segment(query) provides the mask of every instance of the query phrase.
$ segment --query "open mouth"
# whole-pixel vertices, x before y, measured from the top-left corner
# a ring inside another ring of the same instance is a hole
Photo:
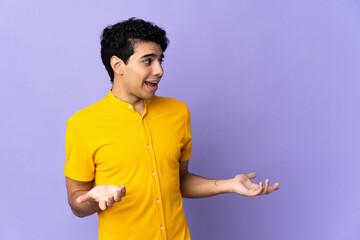
[[[150,87],[156,87],[158,85],[158,81],[145,81],[145,84]]]

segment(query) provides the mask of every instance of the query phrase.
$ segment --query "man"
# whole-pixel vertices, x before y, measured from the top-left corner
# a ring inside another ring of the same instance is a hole
[[[99,239],[190,239],[188,227],[185,219],[182,202],[182,197],[196,198],[231,192],[246,196],[268,194],[278,189],[279,183],[269,187],[269,180],[255,184],[250,181],[256,177],[256,173],[240,174],[231,179],[223,180],[208,179],[189,173],[188,168],[191,151],[190,113],[185,104],[174,99],[154,96],[163,75],[162,63],[168,42],[165,31],[149,22],[133,18],[106,28],[103,32],[101,43],[101,57],[113,84],[108,96],[96,103],[78,112],[68,120],[66,138],[66,157],[65,171],[69,205],[76,216],[83,217],[98,212],[99,220]]]

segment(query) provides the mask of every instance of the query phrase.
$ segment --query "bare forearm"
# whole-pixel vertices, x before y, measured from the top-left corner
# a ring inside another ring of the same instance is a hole
[[[182,174],[180,183],[182,196],[188,198],[196,198],[207,197],[223,193],[228,193],[233,192],[232,185],[232,179],[219,180],[215,179],[209,179],[189,173],[187,173],[183,175]]]
[[[90,201],[92,200],[82,203],[78,203],[77,201],[78,197],[79,197],[87,193],[89,191],[76,191],[69,199],[69,203],[73,213],[77,216],[79,217],[83,217],[88,216],[99,211],[100,211],[100,209],[98,203],[95,201]]]

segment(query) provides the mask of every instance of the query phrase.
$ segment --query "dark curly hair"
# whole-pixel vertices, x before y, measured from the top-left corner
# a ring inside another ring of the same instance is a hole
[[[112,56],[117,56],[126,64],[131,55],[134,53],[134,46],[136,42],[141,41],[149,41],[154,42],[160,45],[164,53],[169,43],[169,41],[164,30],[150,22],[147,22],[141,19],[130,18],[130,19],[123,21],[111,26],[106,27],[103,31],[101,41],[101,55],[102,61],[110,77],[112,84],[114,79],[114,73],[110,64],[110,60]]]

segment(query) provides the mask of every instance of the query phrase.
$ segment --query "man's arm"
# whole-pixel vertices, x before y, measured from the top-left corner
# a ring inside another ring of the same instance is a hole
[[[110,207],[112,207],[115,202],[120,202],[122,198],[126,193],[125,185],[120,187],[113,185],[100,185],[94,188],[93,187],[93,181],[87,182],[82,182],[71,179],[66,176],[66,183],[68,195],[68,201],[73,213],[79,217],[84,217],[92,214],[101,210],[104,210]]]
[[[223,193],[236,193],[240,195],[249,196],[253,196],[265,194],[269,194],[274,191],[279,189],[279,184],[275,183],[273,186],[269,186],[269,180],[266,178],[265,187],[261,181],[259,184],[252,183],[251,180],[256,177],[256,173],[244,174],[240,174],[231,179],[218,180],[216,179],[208,179],[189,173],[188,169],[188,165],[189,161],[180,161],[180,184],[181,192],[183,197],[191,198],[195,198],[206,197],[215,195]]]
[[[77,200],[79,197],[84,195],[88,192],[93,188],[93,181],[87,182],[82,182],[71,179],[67,177],[66,178],[66,183],[68,195],[68,201],[73,213],[77,216],[80,217],[84,217],[92,214],[100,210],[98,203],[97,203],[93,201],[88,201],[82,204],[78,203]]]

